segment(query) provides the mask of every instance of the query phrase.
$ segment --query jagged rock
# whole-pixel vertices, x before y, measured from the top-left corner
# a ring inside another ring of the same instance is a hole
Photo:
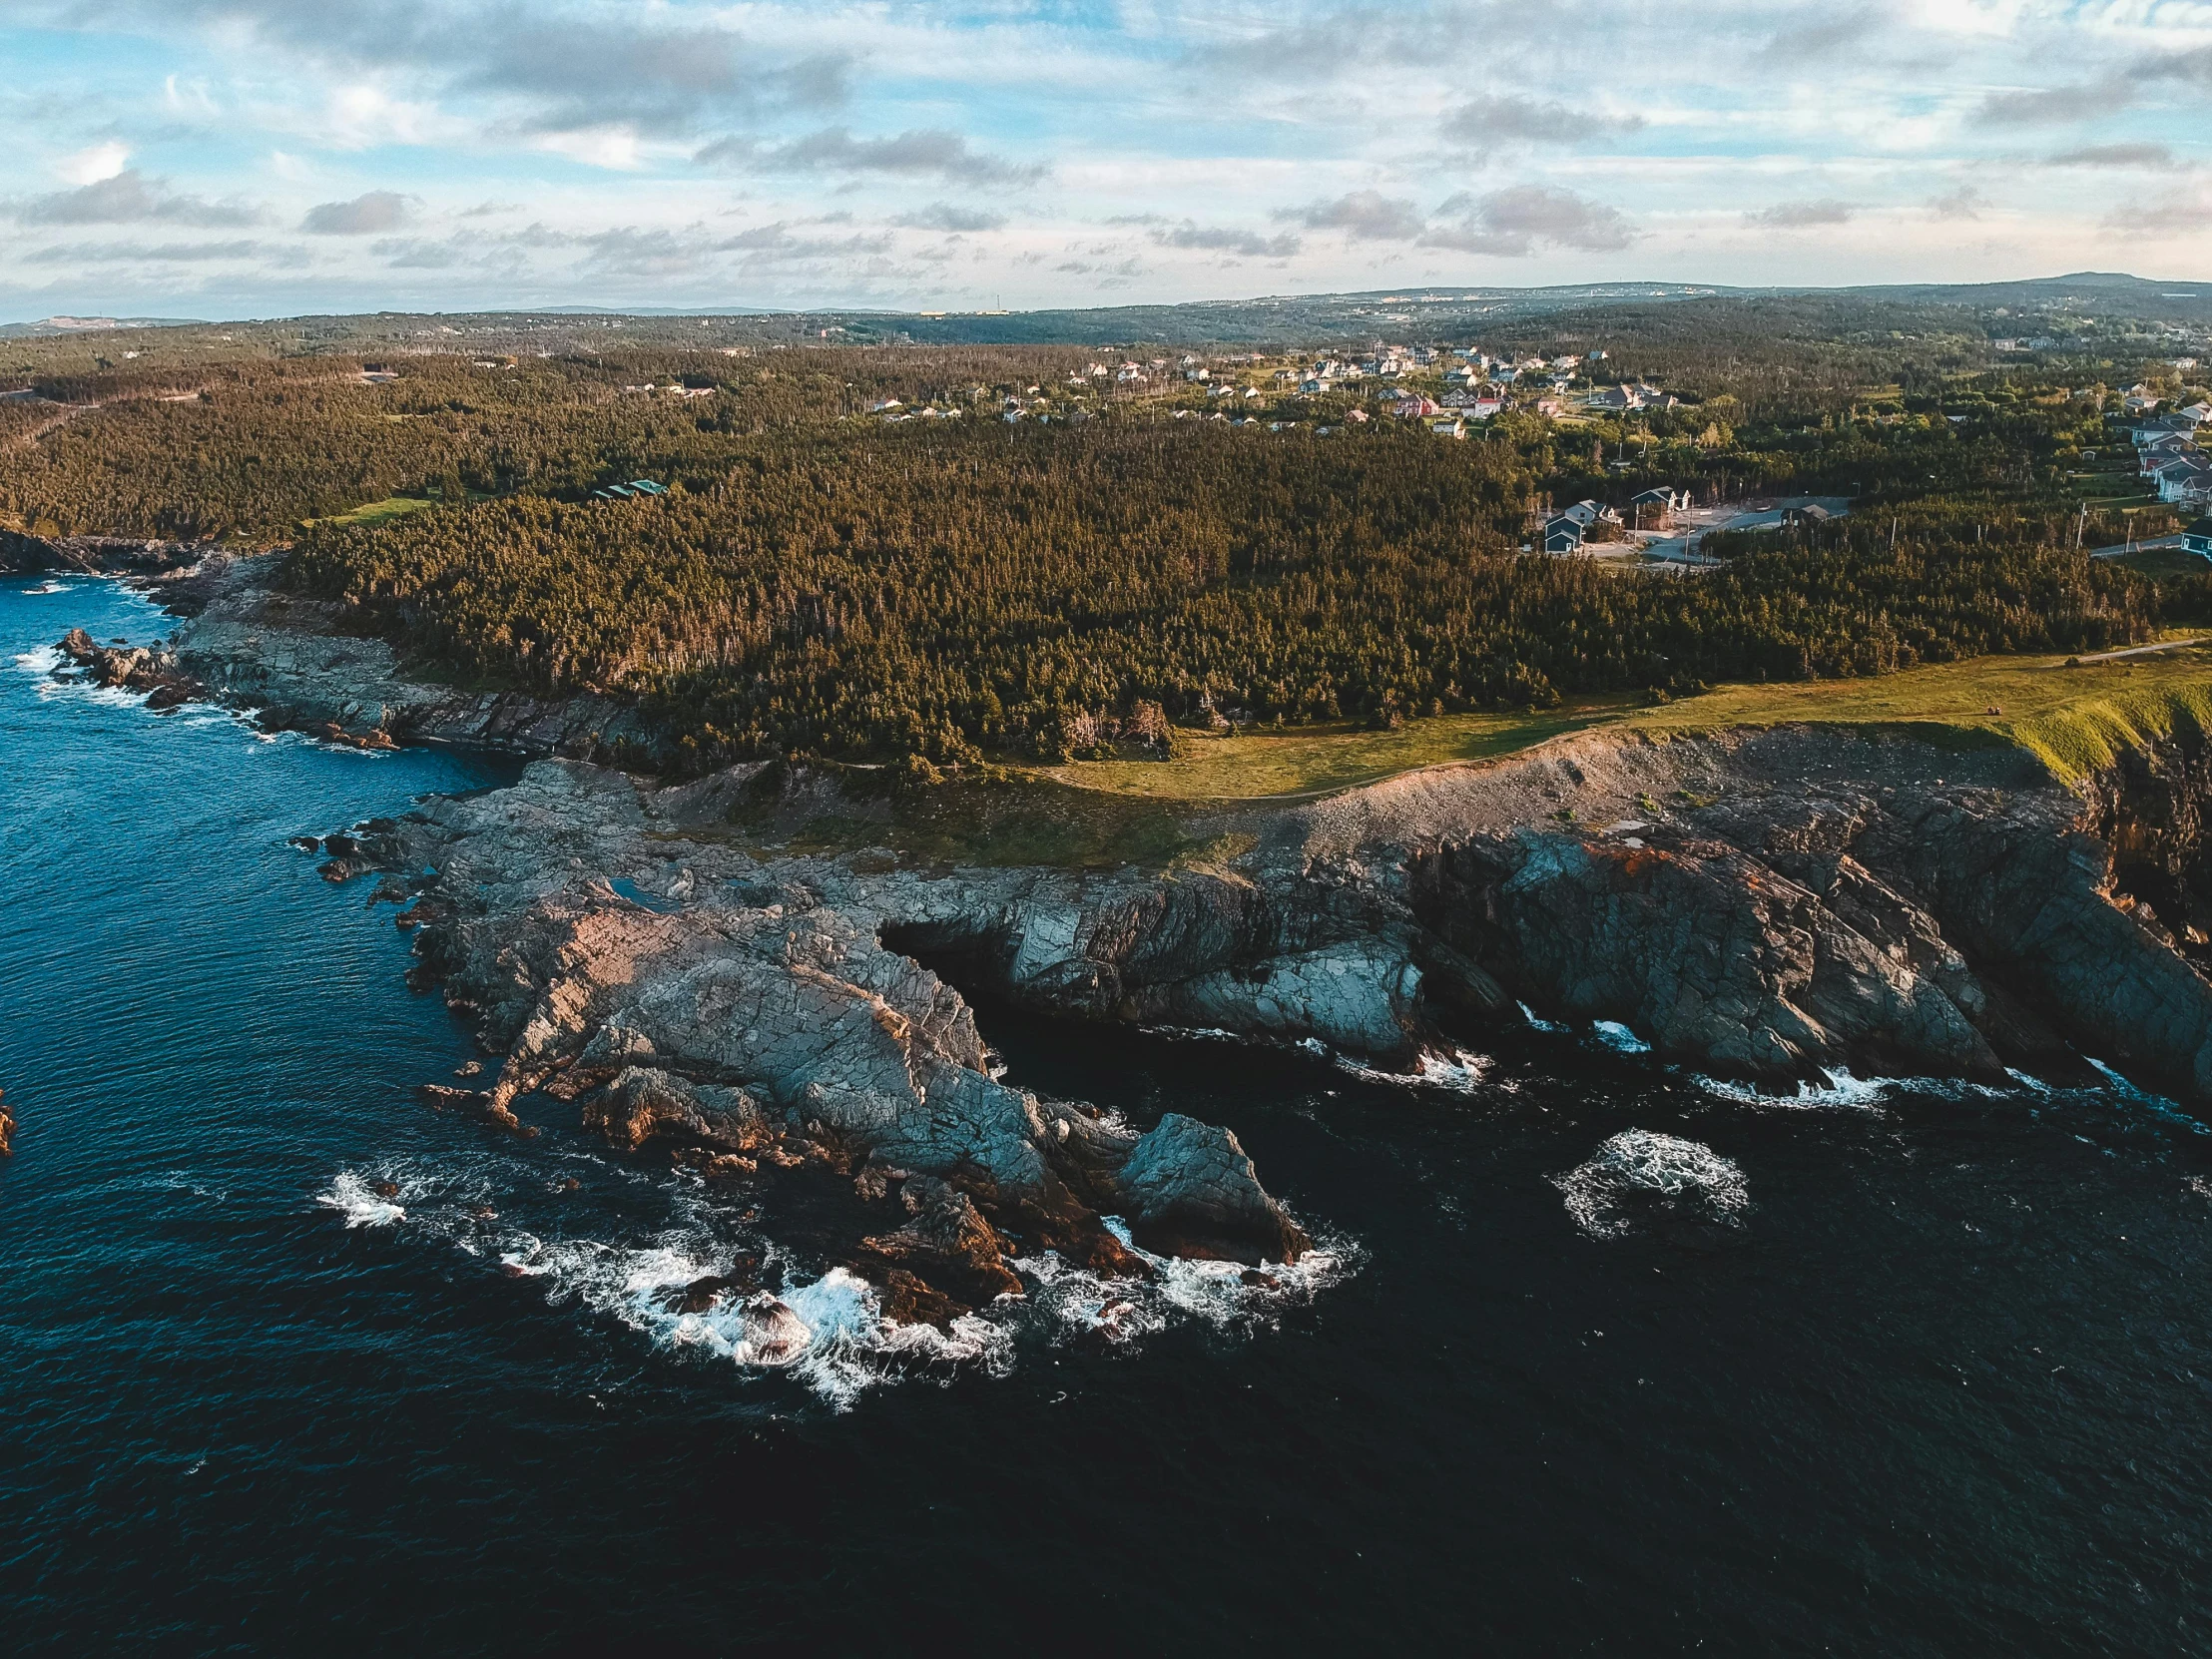
[[[388,831],[361,829],[329,861],[403,871],[415,891],[413,986],[436,985],[505,1057],[482,1109],[500,1115],[526,1089],[588,1090],[635,1067],[742,1088],[782,1140],[712,1156],[893,1168],[956,1183],[994,1229],[1118,1272],[1142,1269],[1097,1221],[1120,1206],[1157,1242],[1178,1212],[1193,1243],[1229,1226],[1245,1251],[1283,1223],[1230,1138],[1174,1146],[999,1083],[964,996],[928,965],[1040,1013],[1320,1042],[1382,1065],[1404,1065],[1441,1029],[1478,1035],[1526,1003],[1548,1017],[1623,1021],[1672,1060],[1778,1082],[1830,1066],[1995,1078],[2008,1063],[2046,1074],[2090,1052],[2167,1089],[2212,1100],[2212,868],[2202,836],[2212,778],[2204,737],[2186,728],[2069,787],[2022,750],[1950,750],[1882,732],[1790,728],[1689,739],[1585,732],[1501,762],[1435,768],[1306,805],[1193,809],[1192,840],[1227,836],[1248,849],[1196,868],[952,868],[883,855],[758,857],[732,841],[729,818],[769,797],[779,827],[832,815],[891,825],[881,791],[848,791],[833,770],[746,767],[665,787],[581,762],[537,761],[512,789],[427,803]],[[334,612],[272,590],[269,563],[207,555],[194,568],[200,614],[177,633],[173,663],[66,641],[97,672],[193,675],[227,700],[277,707],[292,724],[507,743],[535,756],[653,741],[635,713],[592,698],[554,705],[404,682],[386,645],[334,632]]]
[[[940,1179],[915,1174],[903,1183],[900,1197],[911,1219],[897,1231],[862,1239],[857,1267],[870,1276],[898,1268],[951,1288],[975,1304],[987,1303],[1000,1295],[1022,1295],[1021,1280],[1004,1265],[1002,1240],[967,1196]]]
[[[682,1314],[697,1314],[709,1312],[735,1297],[758,1292],[762,1258],[756,1253],[741,1253],[734,1261],[729,1273],[703,1275],[668,1293],[661,1300],[666,1311]]]
[[[897,1324],[926,1324],[947,1330],[952,1321],[973,1311],[970,1307],[951,1298],[904,1268],[884,1266],[865,1257],[854,1263],[854,1271],[874,1285],[879,1315]]]
[[[767,1292],[760,1292],[747,1301],[744,1311],[744,1334],[740,1345],[743,1358],[750,1364],[770,1366],[786,1365],[797,1359],[811,1341],[811,1332],[789,1306]]]
[[[98,685],[147,692],[149,708],[170,710],[206,696],[205,686],[181,670],[174,652],[167,647],[100,646],[81,628],[72,630],[57,643],[59,653],[86,671]]]
[[[1118,1177],[1136,1240],[1153,1253],[1251,1262],[1294,1261],[1312,1247],[1310,1241],[1260,1185],[1253,1164],[1232,1132],[1171,1112],[1135,1145]]]
[[[437,1110],[457,1110],[528,1138],[539,1134],[535,1126],[525,1126],[507,1104],[481,1091],[425,1083],[417,1086],[417,1099]]]
[[[586,756],[618,743],[642,755],[653,752],[654,739],[632,707],[590,696],[554,702],[518,693],[477,693],[405,679],[389,644],[340,629],[339,607],[281,592],[272,585],[277,556],[207,559],[189,597],[193,615],[174,638],[179,668],[227,702],[264,711],[264,725],[271,730],[299,729],[334,741],[377,747],[426,738]]]
[[[654,1135],[678,1136],[735,1154],[763,1146],[774,1133],[756,1101],[744,1091],[695,1082],[659,1068],[627,1066],[586,1102],[583,1112],[584,1126],[599,1130],[614,1144],[633,1151]]]

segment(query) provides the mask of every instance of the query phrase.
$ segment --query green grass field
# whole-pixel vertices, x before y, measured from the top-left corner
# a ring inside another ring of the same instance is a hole
[[[1090,789],[1169,800],[1247,799],[1327,793],[1440,763],[1485,759],[1514,752],[1556,735],[1620,719],[1631,710],[1627,699],[1582,700],[1556,710],[1533,714],[1468,714],[1408,722],[1395,732],[1375,731],[1348,725],[1298,727],[1282,732],[1246,732],[1219,737],[1187,733],[1184,752],[1171,761],[1080,762],[1038,771],[1038,775]]]
[[[429,498],[394,496],[356,507],[345,513],[306,522],[342,526],[375,526],[437,504]]]
[[[2110,762],[2117,753],[2190,723],[2212,732],[2212,646],[2194,646],[2142,657],[2070,667],[2058,657],[1996,657],[1917,669],[1875,679],[1726,687],[1661,707],[1637,708],[1625,700],[1591,701],[1530,715],[1467,715],[1412,722],[1396,732],[1306,728],[1280,734],[1193,735],[1174,761],[1076,763],[1033,774],[1079,788],[1164,801],[1258,800],[1326,795],[1427,766],[1508,756],[1570,731],[1607,727],[1659,736],[1798,723],[1869,725],[1920,729],[1936,741],[2006,742],[2030,749],[2061,777],[2072,778]]]

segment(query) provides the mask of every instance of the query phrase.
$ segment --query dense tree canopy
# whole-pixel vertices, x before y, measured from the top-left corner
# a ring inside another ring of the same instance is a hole
[[[2080,511],[2082,493],[2135,488],[2110,459],[2112,388],[2048,366],[1995,367],[1958,318],[1776,302],[1658,306],[1552,317],[1486,343],[1530,357],[1607,338],[1611,377],[1660,380],[1672,395],[1641,409],[1548,416],[1532,396],[1463,443],[1387,417],[1375,384],[1297,393],[1298,357],[1216,352],[1210,371],[1155,347],[1124,381],[1120,353],[1046,345],[686,349],[679,341],[467,354],[413,345],[387,358],[153,332],[121,363],[74,342],[25,344],[20,386],[0,402],[0,521],[40,533],[115,532],[292,547],[284,580],[395,640],[425,667],[553,694],[584,687],[640,698],[700,762],[779,752],[933,758],[1057,755],[1158,736],[1163,720],[1381,721],[1603,691],[1678,691],[1722,680],[1861,675],[1985,651],[2094,649],[2144,636],[2162,604],[2149,582],[2071,551],[2149,521]],[[1727,567],[1689,579],[1520,553],[1544,511],[1584,497],[1617,503],[1660,482],[1707,501],[1792,492],[1852,496],[1855,516],[1817,532],[1713,539]],[[607,500],[605,486],[643,476],[667,495]],[[1442,357],[1414,378],[1441,395]],[[2212,606],[2192,587],[2168,606]]]

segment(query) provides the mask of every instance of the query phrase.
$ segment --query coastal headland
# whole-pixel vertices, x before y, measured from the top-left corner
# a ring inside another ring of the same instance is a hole
[[[369,880],[415,939],[416,975],[473,1024],[488,1058],[478,1076],[425,1083],[428,1102],[519,1130],[518,1099],[549,1095],[624,1149],[662,1148],[713,1179],[804,1165],[851,1184],[847,1258],[895,1318],[941,1322],[1019,1286],[1007,1259],[1041,1245],[1103,1273],[1139,1274],[1160,1257],[1210,1256],[1264,1275],[1309,1248],[1230,1133],[1175,1113],[1141,1136],[1109,1114],[1003,1085],[965,992],[1051,1016],[1311,1045],[1352,1064],[1413,1075],[1511,1025],[1606,1022],[1665,1061],[1784,1094],[1827,1073],[2062,1082],[2105,1067],[2192,1105],[2212,1100],[2212,896],[2203,847],[2212,667],[2192,648],[2103,666],[2004,662],[1995,671],[2055,689],[2017,720],[1897,720],[1895,702],[1819,720],[1795,686],[1764,722],[1746,691],[1625,714],[1482,760],[1446,763],[1304,800],[1155,799],[995,769],[924,782],[890,769],[768,761],[688,776],[639,769],[636,716],[611,701],[542,702],[409,679],[384,643],[339,632],[332,611],[271,589],[266,560],[124,543],[66,549],[66,563],[129,575],[185,618],[165,643],[63,642],[76,670],[172,704],[205,698],[258,709],[264,722],[367,746],[426,741],[498,745],[532,758],[516,785],[312,836],[325,878]],[[702,1304],[760,1294],[737,1283],[697,1286]],[[1911,674],[1875,683],[1911,700]]]

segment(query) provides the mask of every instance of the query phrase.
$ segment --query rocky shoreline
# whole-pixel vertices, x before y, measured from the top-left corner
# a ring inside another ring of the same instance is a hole
[[[2065,1081],[2101,1062],[2183,1101],[2212,1101],[2212,896],[2202,838],[2212,777],[2201,736],[2179,735],[2069,789],[2022,750],[1956,747],[1876,729],[1794,728],[1672,740],[1585,733],[1497,762],[1437,768],[1313,804],[1192,811],[1177,857],[1096,869],[951,861],[902,839],[897,791],[837,770],[754,765],[674,784],[597,765],[611,743],[648,747],[629,712],[590,700],[560,706],[412,682],[384,644],[337,633],[332,615],[269,591],[262,565],[219,558],[137,575],[189,617],[166,648],[63,644],[80,670],[168,701],[211,696],[341,742],[463,739],[539,755],[516,785],[342,830],[317,842],[330,879],[370,875],[415,938],[417,984],[439,986],[500,1062],[483,1086],[432,1085],[426,1098],[520,1131],[525,1097],[553,1097],[624,1150],[662,1147],[712,1181],[806,1168],[847,1184],[861,1203],[842,1261],[873,1284],[890,1317],[941,1322],[1021,1288],[1007,1260],[1044,1247],[1105,1275],[1143,1275],[1148,1255],[1287,1264],[1308,1244],[1229,1132],[1172,1114],[1142,1135],[1106,1114],[1003,1085],[962,989],[1056,1016],[1299,1042],[1395,1070],[1529,1019],[1623,1024],[1666,1060],[1784,1090],[1823,1071]],[[803,827],[829,816],[853,829],[841,850],[804,850]]]

